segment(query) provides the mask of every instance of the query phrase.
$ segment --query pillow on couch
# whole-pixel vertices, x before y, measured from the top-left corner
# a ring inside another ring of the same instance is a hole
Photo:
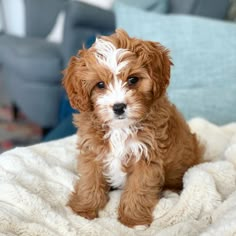
[[[130,35],[147,40],[157,41],[170,49],[174,65],[171,74],[171,84],[168,91],[171,101],[177,105],[187,119],[197,116],[202,116],[218,124],[222,124],[236,120],[236,25],[232,23],[193,16],[168,14],[168,15],[155,14],[121,4],[116,4],[115,10],[117,26],[119,28],[124,28]]]

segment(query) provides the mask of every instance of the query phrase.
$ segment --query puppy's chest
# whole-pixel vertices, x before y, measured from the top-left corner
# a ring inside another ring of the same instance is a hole
[[[138,161],[143,157],[147,157],[148,154],[146,145],[138,140],[137,133],[133,133],[130,129],[115,129],[107,134],[108,138],[109,146],[109,151],[104,161],[105,165],[104,166],[104,175],[106,176],[107,180],[112,187],[117,188],[122,188],[126,182],[126,178],[127,174],[124,167],[127,166],[130,161],[134,164]]]

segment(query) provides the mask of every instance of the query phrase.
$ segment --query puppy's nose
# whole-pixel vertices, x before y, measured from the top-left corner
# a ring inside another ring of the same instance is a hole
[[[117,103],[113,105],[113,110],[116,115],[121,115],[125,112],[126,104],[122,103]]]

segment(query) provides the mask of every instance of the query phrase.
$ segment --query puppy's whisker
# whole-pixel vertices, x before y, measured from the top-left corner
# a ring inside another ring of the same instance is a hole
[[[125,82],[122,84],[122,88],[123,88],[127,86],[127,82]],[[127,89],[126,94],[128,91]]]

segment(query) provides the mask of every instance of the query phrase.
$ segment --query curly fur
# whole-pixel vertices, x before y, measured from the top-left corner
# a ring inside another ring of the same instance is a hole
[[[109,199],[108,192],[113,188],[122,188],[123,192],[118,210],[120,222],[130,227],[141,225],[150,225],[152,221],[152,211],[160,198],[163,187],[178,190],[182,188],[182,178],[187,169],[201,161],[202,149],[198,143],[195,134],[192,134],[184,119],[173,104],[171,104],[166,95],[166,89],[169,85],[171,61],[168,50],[158,43],[132,38],[123,30],[117,30],[114,35],[99,38],[91,48],[80,50],[77,57],[72,57],[64,73],[63,83],[67,92],[72,106],[76,109],[80,110],[80,114],[74,116],[74,123],[79,129],[78,147],[80,151],[78,158],[78,170],[80,177],[70,198],[68,205],[77,213],[89,219],[93,219],[98,216],[98,211],[104,207]],[[124,116],[115,117],[112,107],[116,102],[121,102],[127,105]],[[139,79],[136,85],[129,86],[126,79],[136,75]],[[97,84],[101,81],[107,86],[103,89],[98,89]]]

